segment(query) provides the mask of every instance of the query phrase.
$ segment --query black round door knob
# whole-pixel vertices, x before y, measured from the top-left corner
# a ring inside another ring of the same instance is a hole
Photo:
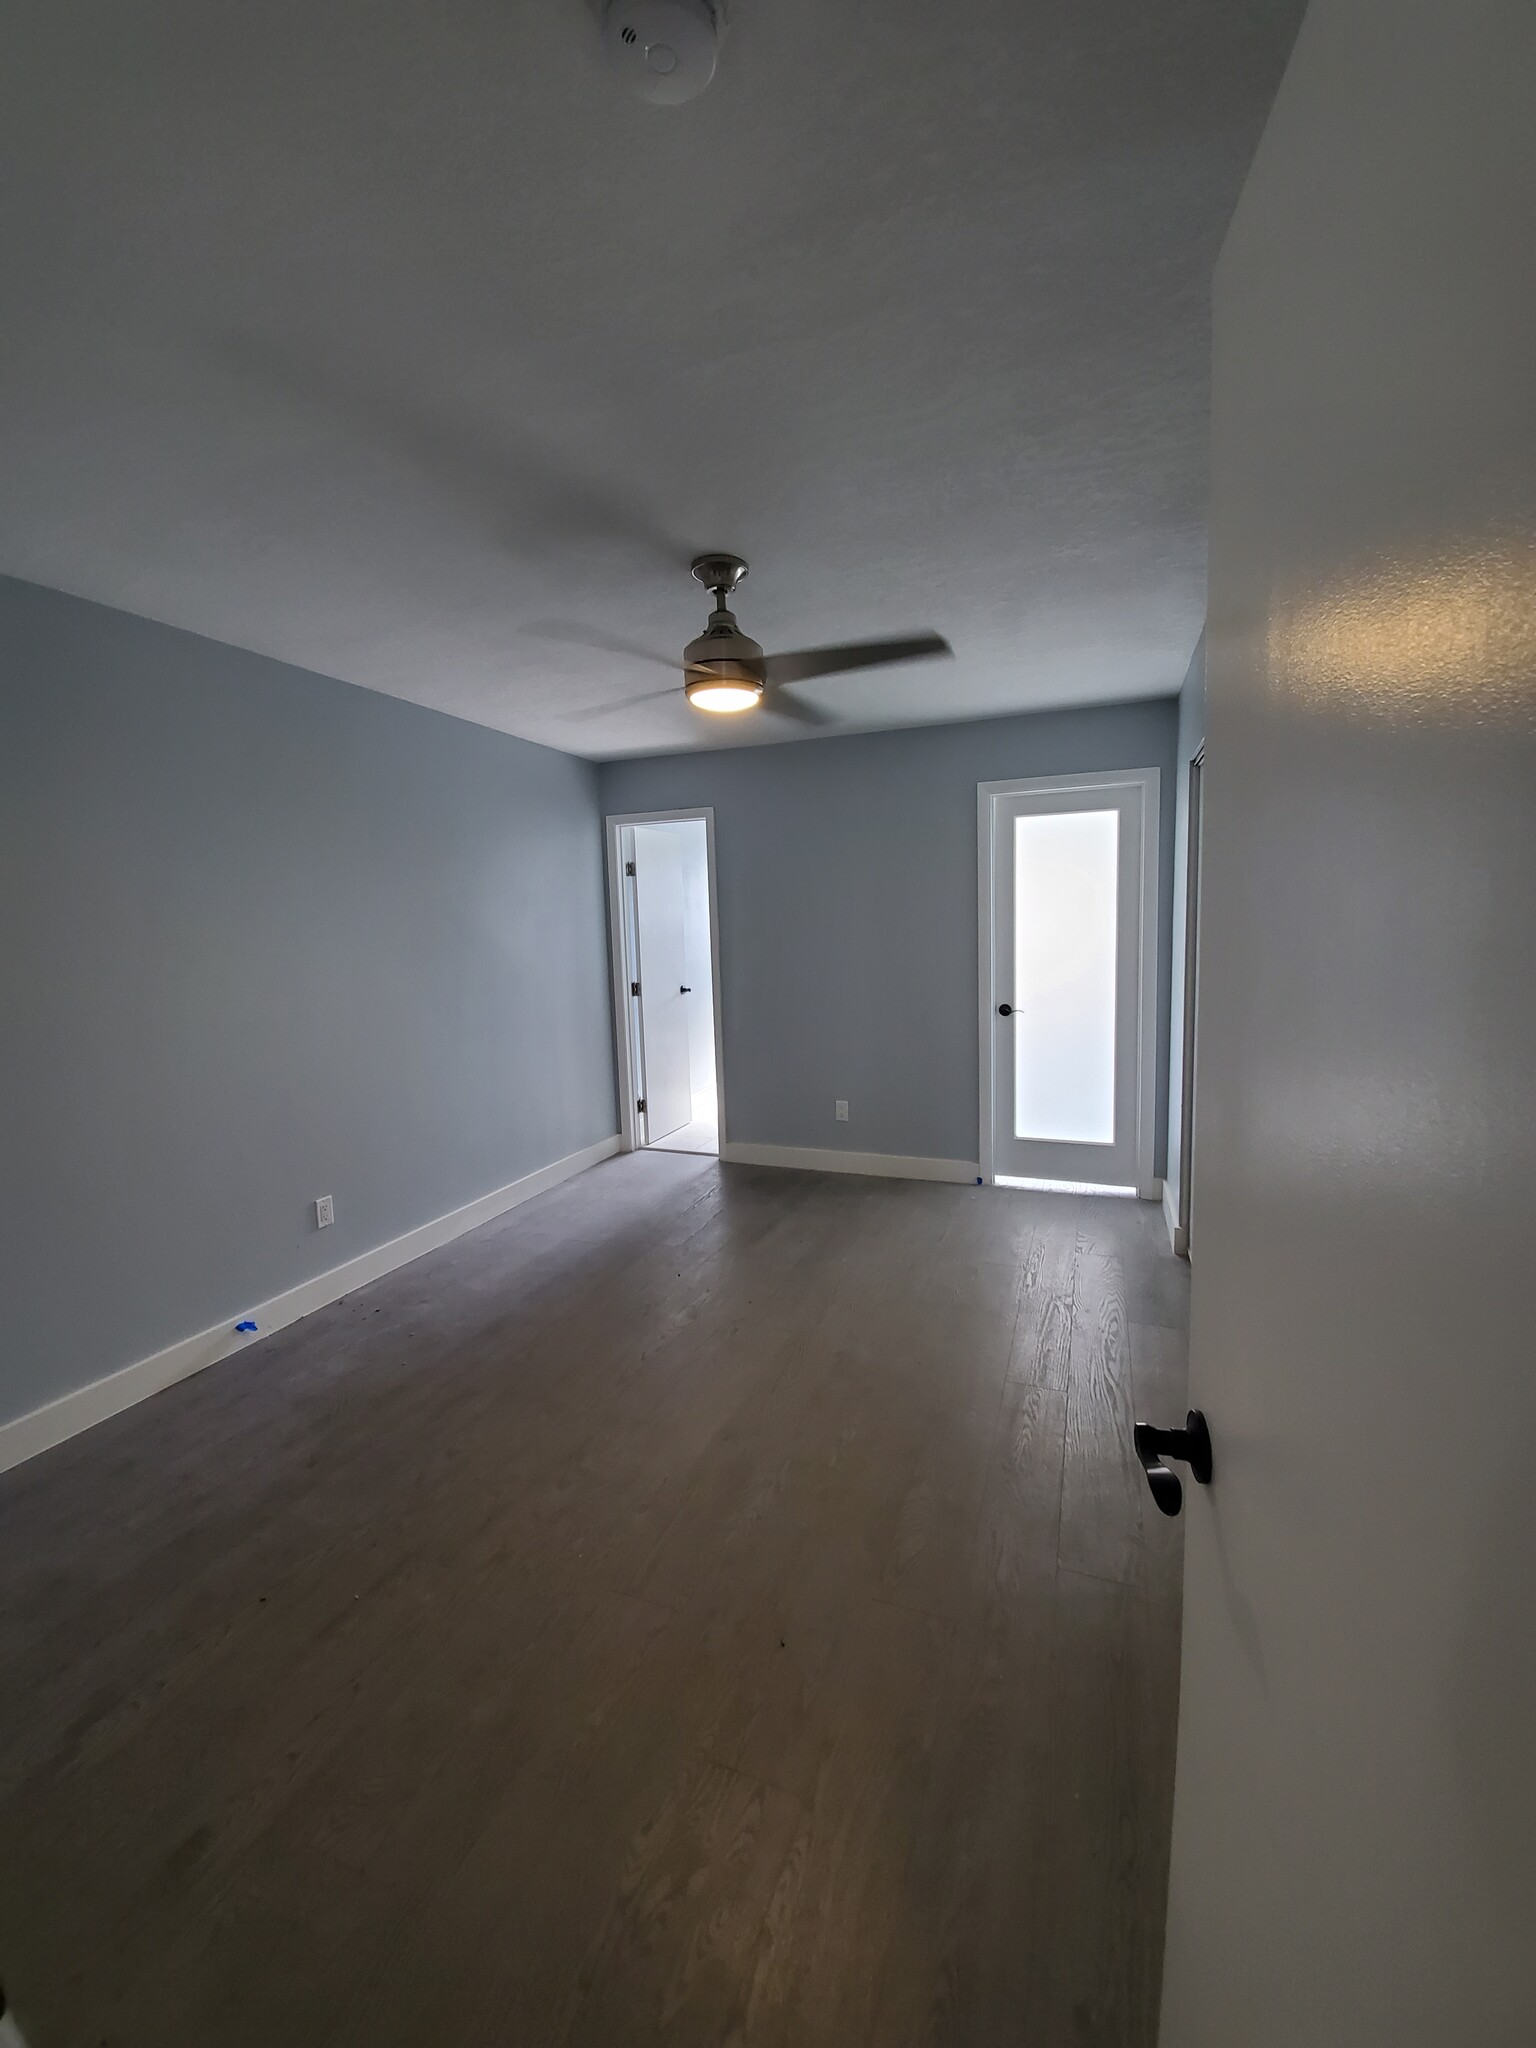
[[[1005,1017],[1009,1016],[1013,1014],[1013,1006],[1005,1002],[998,1005],[998,1014]]]

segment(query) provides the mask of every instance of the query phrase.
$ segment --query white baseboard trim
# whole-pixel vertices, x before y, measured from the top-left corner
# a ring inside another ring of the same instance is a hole
[[[1178,1210],[1178,1191],[1170,1181],[1164,1180],[1162,1192],[1162,1204],[1164,1219],[1168,1230],[1171,1248],[1175,1255],[1183,1257],[1186,1251],[1185,1234],[1179,1225]]]
[[[0,1426],[0,1471],[7,1470],[180,1380],[190,1376],[378,1278],[434,1250],[618,1153],[621,1141],[616,1134],[554,1162],[277,1295]],[[255,1321],[258,1331],[246,1335],[235,1330],[236,1321]]]
[[[728,1163],[884,1177],[920,1179],[963,1184],[975,1183],[980,1177],[978,1164],[968,1161],[813,1148],[730,1142],[721,1147],[721,1159]]]

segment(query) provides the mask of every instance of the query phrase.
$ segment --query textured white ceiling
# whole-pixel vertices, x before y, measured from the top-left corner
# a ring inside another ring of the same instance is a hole
[[[0,568],[562,747],[599,756],[798,734],[762,719],[708,722],[675,697],[592,719],[570,714],[669,681],[623,645],[675,655],[707,609],[685,567],[706,546],[747,555],[741,623],[772,649],[935,627],[954,642],[955,661],[826,680],[802,693],[857,729],[1165,692],[1177,687],[1202,624],[1208,276],[1302,9],[1285,0],[736,0],[715,85],[678,110],[630,101],[606,71],[589,0],[53,0],[8,14],[0,55]]]

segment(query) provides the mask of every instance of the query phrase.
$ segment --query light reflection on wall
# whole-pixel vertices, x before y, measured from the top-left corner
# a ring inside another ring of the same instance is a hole
[[[1271,691],[1312,711],[1390,722],[1526,723],[1536,716],[1536,543],[1470,549],[1456,558],[1427,562],[1404,559],[1293,596],[1277,591],[1269,625],[1267,655]]]

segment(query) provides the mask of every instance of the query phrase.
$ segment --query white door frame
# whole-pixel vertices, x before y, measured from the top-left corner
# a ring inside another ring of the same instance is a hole
[[[605,819],[605,837],[615,1049],[618,1080],[622,1151],[638,1149],[642,1143],[636,1107],[638,1097],[629,1007],[629,976],[626,963],[624,877],[620,833],[629,826],[701,820],[706,827],[712,1014],[715,1049],[716,1090],[719,1146],[723,1157],[726,1140],[720,952],[714,810],[708,805],[694,808],[608,815]]]
[[[1198,1039],[1199,943],[1205,745],[1202,741],[1187,766],[1185,912],[1182,1027],[1178,1214],[1173,1236],[1175,1254],[1190,1259]]]
[[[1161,1185],[1154,1173],[1155,1154],[1160,770],[1146,768],[1008,780],[978,784],[978,883],[980,1127],[979,1160],[983,1181],[994,1183],[994,1043],[997,999],[993,957],[995,843],[998,801],[1012,796],[1140,788],[1142,823],[1140,933],[1138,949],[1136,1153],[1136,1190],[1141,1199],[1160,1200]]]

